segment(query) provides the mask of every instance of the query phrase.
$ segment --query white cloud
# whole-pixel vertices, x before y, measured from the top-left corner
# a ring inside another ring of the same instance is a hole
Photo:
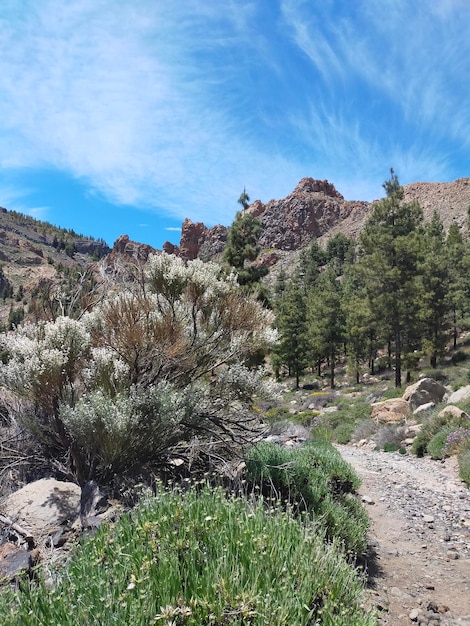
[[[338,15],[332,0],[314,4],[306,0],[281,0],[282,22],[270,24],[272,39],[265,30],[263,3],[246,0],[227,0],[223,3],[190,0],[178,4],[141,0],[137,3],[108,0],[40,0],[3,0],[0,18],[0,165],[5,168],[58,168],[83,181],[113,202],[150,209],[154,206],[174,217],[229,223],[238,208],[236,200],[245,185],[251,197],[266,200],[287,195],[302,176],[325,177],[353,193],[379,188],[391,165],[410,176],[430,179],[445,176],[449,163],[438,143],[453,140],[463,147],[469,143],[470,106],[464,92],[469,81],[470,39],[466,36],[470,5],[460,0],[435,0],[430,10],[428,0],[419,0],[411,6],[407,0],[357,0],[352,11]],[[308,61],[309,71],[296,84],[283,53],[293,43]],[[262,96],[254,76],[274,83]],[[382,108],[393,108],[402,123],[387,120]],[[373,109],[376,100],[377,119],[366,117]],[[370,99],[354,101],[354,92]],[[278,135],[292,140],[288,147]]]
[[[225,37],[242,30],[253,11],[253,5],[230,2],[228,8],[208,8],[207,3],[189,2],[190,10],[181,9],[158,6],[151,0],[143,0],[139,6],[103,0],[82,0],[66,5],[60,0],[45,0],[39,4],[30,0],[19,15],[15,1],[8,2],[0,28],[3,54],[0,59],[0,79],[3,97],[0,103],[3,130],[11,140],[0,149],[0,161],[3,167],[35,167],[49,165],[65,169],[75,177],[82,178],[113,201],[129,205],[160,206],[175,216],[182,217],[195,210],[206,219],[214,218],[214,208],[224,196],[233,197],[252,169],[245,156],[252,147],[242,138],[237,138],[226,102],[211,103],[211,80],[229,80],[230,76],[204,76],[199,69],[197,55],[202,42],[194,36],[211,22],[214,26],[215,45],[226,46]],[[252,153],[262,168],[267,169],[271,157]],[[226,220],[233,210],[222,204],[218,212]],[[227,186],[228,176],[233,180],[234,190]],[[195,207],[188,206],[188,198]]]

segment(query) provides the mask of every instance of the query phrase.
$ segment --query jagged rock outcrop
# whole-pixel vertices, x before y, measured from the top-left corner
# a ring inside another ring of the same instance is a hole
[[[164,242],[163,249],[165,252],[179,256],[186,260],[193,260],[198,257],[204,260],[208,260],[219,254],[224,250],[227,240],[227,228],[221,225],[217,225],[211,228],[207,228],[202,222],[193,222],[188,218],[183,221],[180,245],[176,246],[169,242]]]
[[[353,213],[367,211],[368,203],[346,201],[330,182],[325,180],[321,181],[310,178],[303,178],[291,194],[282,200],[272,200],[265,205],[258,201],[246,210],[251,212],[260,220],[262,227],[262,233],[259,239],[259,245],[262,249],[295,250],[307,246],[311,241],[320,237],[326,233],[337,224],[342,222]]]
[[[151,253],[157,252],[157,250],[150,245],[138,243],[130,240],[128,235],[122,235],[114,242],[112,253],[115,254],[121,254],[145,262]]]
[[[262,227],[258,243],[262,251],[258,263],[267,266],[275,265],[286,254],[302,249],[317,239],[323,244],[338,232],[357,239],[375,203],[346,200],[328,180],[317,180],[308,177],[301,180],[291,194],[280,200],[271,200],[265,204],[258,199],[245,209],[260,221]],[[463,229],[467,221],[467,209],[470,205],[470,178],[462,178],[450,183],[434,183],[418,182],[404,186],[405,202],[418,201],[423,209],[425,223],[432,218],[433,212],[437,210],[447,230],[454,221]],[[183,224],[180,247],[168,242],[163,245],[165,251],[189,260],[197,257],[207,260],[221,253],[227,241],[227,228],[223,226],[208,228],[202,223],[186,219]]]

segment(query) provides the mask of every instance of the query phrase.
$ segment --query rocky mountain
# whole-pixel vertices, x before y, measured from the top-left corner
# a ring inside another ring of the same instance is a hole
[[[373,208],[373,203],[362,201],[347,201],[329,181],[304,178],[286,198],[279,200],[271,200],[265,204],[258,200],[245,209],[259,219],[262,228],[258,243],[262,251],[260,262],[266,265],[273,265],[288,252],[297,251],[307,246],[314,240],[324,241],[338,233],[342,233],[350,237],[357,238]],[[434,210],[438,211],[446,229],[455,221],[462,230],[467,226],[467,210],[470,205],[470,178],[463,178],[449,183],[433,183],[419,182],[404,186],[406,202],[417,200],[423,209],[425,222],[430,220]],[[223,226],[208,228],[203,224],[186,219],[183,224],[180,247],[168,243],[163,247],[167,252],[179,255],[186,259],[202,258],[207,259],[219,255],[223,250],[227,237],[227,229]]]
[[[15,212],[0,208],[0,326],[7,325],[11,314],[16,321],[23,312],[41,315],[40,307],[51,307],[58,288],[64,293],[71,293],[87,272],[93,284],[93,273],[100,269],[92,264],[104,257],[101,269],[112,275],[116,263],[121,257],[141,262],[157,250],[146,244],[131,241],[127,235],[119,236],[111,251],[104,241],[76,234],[73,230],[66,230]],[[300,251],[314,240],[324,243],[338,232],[356,239],[373,208],[373,203],[346,200],[329,181],[304,178],[286,198],[265,203],[257,200],[247,208],[262,224],[258,243],[262,253],[255,263],[270,267],[290,269]],[[455,221],[466,234],[470,193],[470,177],[447,183],[433,183],[419,182],[404,186],[405,201],[417,200],[422,207],[425,221],[431,220],[434,209],[438,211],[446,229]],[[182,233],[179,246],[166,242],[163,247],[165,252],[178,255],[187,260],[198,258],[205,260],[220,258],[227,241],[228,227],[220,225],[209,228],[202,223],[186,219],[182,226]]]

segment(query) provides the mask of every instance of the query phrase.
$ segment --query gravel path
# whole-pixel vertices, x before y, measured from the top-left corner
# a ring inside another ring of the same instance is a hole
[[[337,445],[341,454],[356,470],[363,482],[359,491],[371,519],[370,543],[371,551],[368,561],[370,580],[370,600],[380,611],[380,624],[391,626],[418,624],[429,626],[470,626],[470,491],[459,479],[455,458],[440,462],[394,453],[375,452],[365,448]]]

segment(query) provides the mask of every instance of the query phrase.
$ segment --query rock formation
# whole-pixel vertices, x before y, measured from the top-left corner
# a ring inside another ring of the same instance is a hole
[[[373,203],[362,201],[347,201],[329,181],[304,178],[286,198],[279,200],[271,200],[265,204],[258,199],[246,209],[260,221],[262,228],[258,243],[262,251],[260,262],[264,265],[275,265],[283,254],[304,248],[317,239],[322,243],[339,232],[351,237],[357,238],[372,210]],[[470,178],[462,178],[450,183],[434,183],[418,182],[404,186],[405,202],[418,201],[423,209],[425,222],[431,220],[434,209],[438,211],[446,229],[455,221],[463,229],[467,221],[467,210],[470,205]],[[164,250],[187,259],[201,258],[207,260],[223,252],[227,238],[227,228],[223,226],[208,228],[203,224],[186,219],[183,224],[180,247],[169,243],[164,244]]]

